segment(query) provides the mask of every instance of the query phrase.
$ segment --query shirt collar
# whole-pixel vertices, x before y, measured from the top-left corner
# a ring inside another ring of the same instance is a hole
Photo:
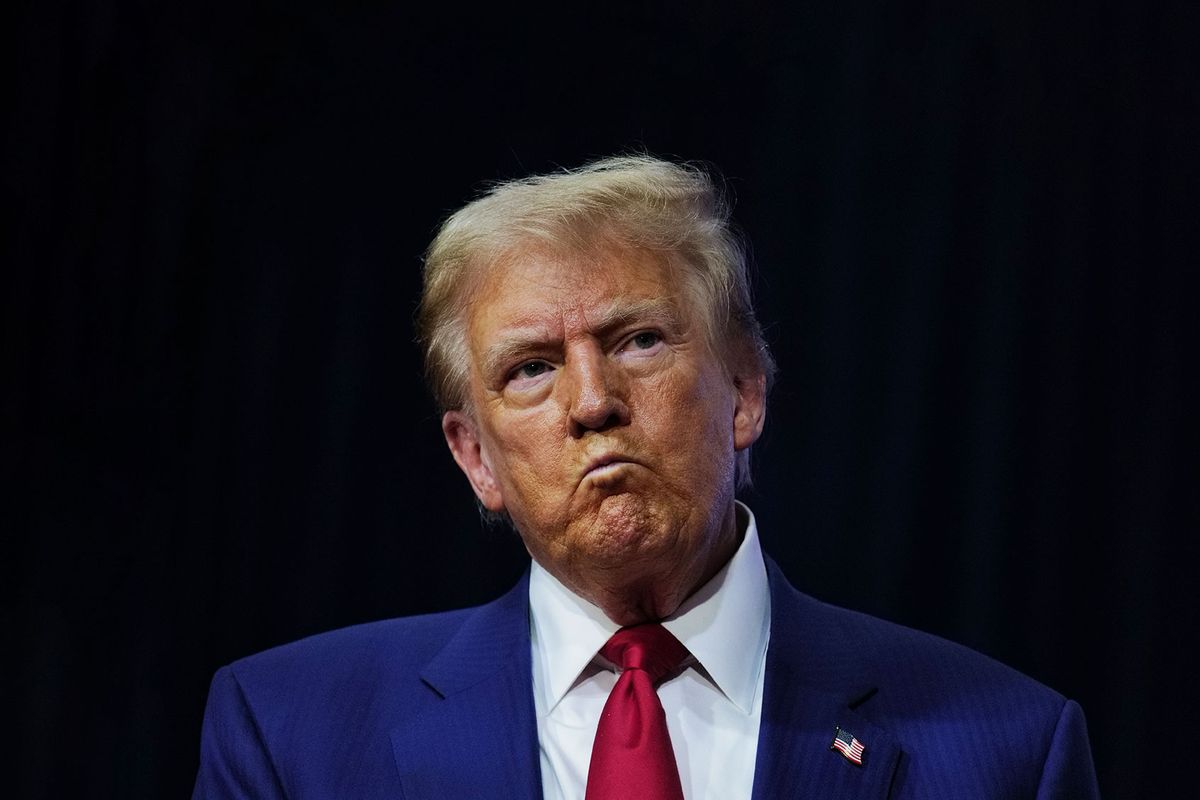
[[[745,527],[741,545],[727,564],[662,624],[688,648],[719,690],[742,711],[750,714],[764,661],[769,631],[769,590],[755,519],[749,508],[738,502],[738,522]],[[530,581],[531,633],[534,661],[534,686],[539,713],[548,714],[572,687],[606,641],[620,628],[596,606],[576,595],[534,561]]]

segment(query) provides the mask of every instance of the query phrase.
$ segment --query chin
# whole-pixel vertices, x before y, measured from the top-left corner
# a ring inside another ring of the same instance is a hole
[[[643,496],[631,492],[605,497],[588,521],[588,530],[582,534],[580,543],[598,563],[611,562],[615,565],[627,563],[631,557],[650,555],[669,543],[670,515]]]

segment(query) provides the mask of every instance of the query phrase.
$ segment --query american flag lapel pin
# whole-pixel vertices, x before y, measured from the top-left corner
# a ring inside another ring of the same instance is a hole
[[[837,750],[849,761],[858,766],[862,766],[866,746],[850,732],[835,725],[835,736],[830,745],[830,750]]]

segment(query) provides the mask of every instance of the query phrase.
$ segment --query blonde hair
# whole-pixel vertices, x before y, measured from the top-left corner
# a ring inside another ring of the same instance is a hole
[[[468,408],[469,361],[465,313],[473,288],[489,267],[524,249],[548,248],[556,252],[585,252],[608,243],[660,252],[679,268],[701,314],[708,342],[731,374],[744,373],[746,365],[771,382],[775,367],[752,306],[745,248],[731,227],[728,204],[707,171],[695,165],[674,163],[644,155],[605,158],[575,169],[498,183],[445,220],[425,255],[422,296],[417,316],[418,339],[424,350],[426,378],[441,410]],[[749,477],[748,464],[739,457],[739,485]]]

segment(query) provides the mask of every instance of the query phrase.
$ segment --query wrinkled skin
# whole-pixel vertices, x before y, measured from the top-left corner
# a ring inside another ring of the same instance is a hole
[[[762,432],[766,381],[754,368],[725,367],[709,345],[674,269],[662,257],[643,250],[609,247],[595,253],[566,255],[534,250],[517,254],[489,269],[474,292],[467,322],[470,363],[470,408],[445,413],[442,427],[454,456],[486,509],[509,514],[532,557],[572,590],[599,606],[615,623],[626,625],[666,617],[728,561],[738,544],[734,510],[735,452],[750,446]]]

